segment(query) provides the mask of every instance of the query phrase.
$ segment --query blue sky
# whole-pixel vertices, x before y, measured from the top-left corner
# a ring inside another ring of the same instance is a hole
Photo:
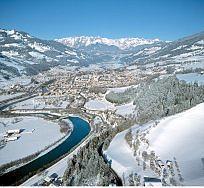
[[[0,0],[0,28],[11,29],[15,29],[25,31],[35,36],[46,39],[62,38],[68,36],[78,36],[83,35],[90,36],[99,36],[111,38],[130,37],[159,38],[163,40],[172,40],[196,33],[204,30],[204,0]]]

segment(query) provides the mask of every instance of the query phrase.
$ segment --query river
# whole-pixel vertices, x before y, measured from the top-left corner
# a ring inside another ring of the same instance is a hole
[[[90,131],[90,126],[88,122],[78,117],[69,117],[69,120],[72,122],[73,126],[73,130],[69,137],[62,143],[58,146],[44,155],[21,167],[12,171],[1,176],[0,177],[0,185],[11,185],[20,180],[27,175],[32,172],[34,172],[53,161],[57,159],[68,152],[75,146],[80,143],[80,141],[88,135]]]

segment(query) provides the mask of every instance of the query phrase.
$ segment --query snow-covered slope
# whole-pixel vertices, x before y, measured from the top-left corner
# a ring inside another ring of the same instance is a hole
[[[43,70],[49,69],[49,67],[60,65],[80,65],[85,63],[85,59],[90,59],[86,55],[78,50],[72,48],[55,41],[43,40],[32,36],[27,33],[19,31],[13,30],[8,30],[0,29],[0,68],[1,66],[0,75],[3,76],[18,76],[21,74],[34,74],[39,72]]]
[[[130,172],[134,172],[142,176],[146,176],[153,177],[158,176],[158,178],[161,178],[152,171],[149,167],[149,160],[147,163],[147,169],[143,170],[141,165],[145,159],[142,158],[142,154],[145,150],[149,155],[153,150],[157,158],[162,160],[164,164],[168,160],[173,161],[174,171],[174,179],[179,183],[178,177],[177,176],[179,172],[177,170],[174,163],[176,159],[181,175],[184,179],[181,184],[186,185],[204,185],[204,123],[203,125],[204,119],[204,102],[190,109],[178,114],[161,119],[157,125],[153,122],[147,123],[143,125],[136,125],[131,128],[134,136],[138,134],[140,139],[136,157],[134,155],[133,148],[130,148],[125,139],[125,135],[128,130],[126,130],[116,135],[112,141],[106,152],[108,158],[112,160],[112,168],[122,177],[124,174],[126,178]],[[140,162],[140,165],[137,165],[137,157]],[[146,140],[148,142],[142,142]],[[165,167],[167,169],[166,165]]]
[[[189,61],[187,62],[193,61],[191,62],[199,61],[202,56],[203,58],[204,54],[204,45],[203,40],[204,42],[204,32],[202,32],[197,34],[186,37],[172,42],[168,42],[164,44],[159,46],[155,46],[155,45],[150,48],[142,48],[136,51],[129,54],[123,58],[123,61],[131,63],[138,62],[148,64],[146,63],[153,62],[166,62],[179,63]]]
[[[178,163],[181,169],[181,172],[184,178],[184,184],[191,185],[204,185],[204,163],[201,158],[204,158],[204,124],[203,126],[204,118],[204,102],[184,112],[164,119],[158,124],[156,128],[152,129],[147,137],[150,143],[150,150],[154,150],[157,155],[164,161],[169,159],[173,161],[173,157],[176,157]]]
[[[128,131],[129,130],[126,130],[119,133],[114,137],[105,153],[108,159],[111,160],[111,166],[117,173],[121,178],[125,180],[125,185],[129,185],[128,182],[128,180],[129,174],[134,173],[136,173],[142,177],[145,176],[153,177],[157,177],[157,176],[148,166],[145,171],[144,171],[142,166],[137,164],[136,158],[133,151],[128,144],[125,139],[125,136]],[[141,128],[142,130],[142,128],[137,125],[136,125],[131,128],[135,131]]]
[[[102,44],[110,46],[115,46],[123,50],[135,47],[141,45],[148,44],[152,44],[161,40],[157,39],[153,39],[135,38],[126,38],[112,39],[100,37],[78,36],[80,37],[69,37],[60,39],[56,39],[57,41],[62,43],[66,45],[71,47],[78,48],[88,46],[95,44]]]

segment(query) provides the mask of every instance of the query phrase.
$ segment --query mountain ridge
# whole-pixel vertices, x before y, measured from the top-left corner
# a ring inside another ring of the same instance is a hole
[[[81,68],[92,64],[99,65],[104,68],[110,64],[118,66],[127,66],[134,65],[145,66],[146,64],[159,63],[163,66],[166,64],[173,64],[171,65],[192,61],[201,62],[204,57],[204,32],[202,32],[170,42],[162,41],[158,39],[148,39],[130,38],[112,39],[97,37],[87,37],[83,36],[79,37],[71,37],[69,42],[73,42],[72,47],[71,46],[55,40],[44,40],[30,35],[30,34],[23,31],[0,29],[0,77],[13,77],[25,74],[30,75],[37,74],[40,72],[45,71],[57,66],[76,67]]]
[[[112,39],[110,38],[89,36],[78,36],[74,37],[67,37],[59,39],[56,39],[54,40],[62,43],[68,46],[76,48],[85,47],[95,44],[102,44],[110,46],[115,46],[122,50],[124,50],[141,45],[148,44],[152,44],[157,42],[161,42],[161,40],[159,39],[147,39],[134,37],[132,38],[127,37],[123,38]]]
[[[0,75],[4,75],[9,76],[25,74],[36,74],[44,70],[48,70],[51,67],[61,65],[67,65],[72,66],[86,64],[89,57],[86,53],[64,45],[56,41],[50,40],[45,40],[34,37],[27,33],[22,31],[12,30],[0,29],[0,65],[1,69],[0,71]]]

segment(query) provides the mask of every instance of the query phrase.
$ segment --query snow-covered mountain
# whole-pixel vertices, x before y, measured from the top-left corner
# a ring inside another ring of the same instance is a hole
[[[56,39],[56,41],[60,42],[68,46],[76,48],[81,48],[97,44],[101,44],[111,46],[115,46],[122,50],[132,49],[133,48],[137,46],[148,44],[151,44],[156,43],[161,41],[158,39],[153,39],[135,38],[125,38],[115,39],[111,39],[100,37],[78,36],[80,37],[69,37],[60,39]]]
[[[13,30],[8,30],[0,29],[0,65],[1,69],[0,71],[0,75],[7,76],[18,76],[22,74],[35,74],[41,71],[49,69],[51,67],[59,65],[67,65],[71,66],[76,65],[81,65],[87,62],[89,58],[86,54],[80,51],[70,47],[64,45],[56,41],[39,39],[28,34],[24,32]]]
[[[98,37],[71,37],[55,40],[43,40],[32,36],[27,33],[21,31],[0,29],[0,77],[15,77],[23,74],[30,75],[39,73],[52,67],[61,65],[66,66],[76,66],[80,67],[89,65],[90,64],[99,64],[105,67],[109,64],[117,64],[121,66],[138,64],[140,66],[148,65],[148,67],[159,65],[164,66],[170,63],[173,65],[185,62],[194,61],[198,62],[195,66],[202,65],[201,68],[204,68],[204,42],[204,32],[200,33],[171,42],[161,41],[158,39],[128,38],[114,39],[110,39]]]
[[[167,61],[178,62],[191,61],[196,60],[201,57],[204,56],[204,32],[202,32],[197,34],[186,37],[183,38],[175,41],[169,42],[163,45],[164,46],[159,46],[155,49],[156,46],[142,48],[136,51],[129,54],[123,58],[123,61],[130,63],[134,63],[135,62],[140,63],[144,63],[146,64],[150,62],[161,62]]]

